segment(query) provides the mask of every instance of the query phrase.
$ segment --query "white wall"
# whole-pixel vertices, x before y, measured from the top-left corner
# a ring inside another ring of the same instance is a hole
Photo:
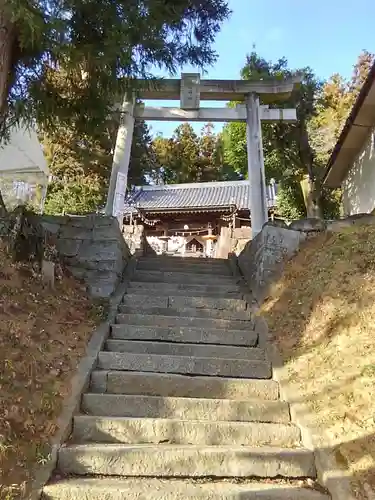
[[[11,130],[10,139],[8,143],[0,145],[0,188],[6,206],[8,210],[13,210],[18,204],[30,203],[42,209],[46,192],[48,181],[49,171],[42,147],[38,139],[36,131],[32,129],[28,129],[21,127],[16,127]]]
[[[36,131],[32,129],[28,130],[22,127],[16,127],[12,129],[9,143],[0,146],[0,174],[6,174],[14,172],[41,172],[48,176],[49,174],[47,162],[44,156],[42,147],[38,139]]]
[[[346,178],[342,184],[343,198],[344,215],[353,215],[361,213],[371,213],[375,207],[375,127],[369,135],[367,140],[361,152],[358,156],[348,173]]]

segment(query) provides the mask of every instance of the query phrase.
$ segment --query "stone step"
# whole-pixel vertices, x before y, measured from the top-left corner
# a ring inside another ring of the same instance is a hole
[[[255,347],[258,342],[258,334],[254,331],[237,328],[237,329],[226,330],[213,327],[211,328],[183,326],[178,326],[178,321],[175,321],[175,326],[152,326],[152,323],[159,324],[158,318],[163,316],[146,316],[146,314],[140,322],[147,323],[146,318],[150,318],[154,321],[149,322],[150,326],[146,324],[145,325],[129,324],[132,319],[126,324],[117,324],[111,326],[111,335],[113,339],[128,340],[150,340],[172,342],[212,344]],[[125,315],[121,315],[121,319]]]
[[[85,393],[82,398],[82,411],[87,414],[97,416],[144,418],[165,418],[189,420],[202,420],[210,422],[225,421],[278,423],[290,423],[290,416],[288,403],[281,401],[266,401],[253,399],[249,400],[214,399],[204,398],[164,397],[155,396],[133,395],[101,394]]]
[[[329,496],[307,487],[303,488],[300,484],[266,481],[268,482],[252,481],[242,483],[226,481],[210,481],[206,483],[200,481],[196,482],[190,479],[184,480],[146,478],[148,479],[136,478],[121,479],[115,478],[103,477],[99,478],[69,478],[47,485],[44,489],[44,500],[214,500],[329,500]]]
[[[223,319],[239,321],[250,321],[252,317],[250,310],[242,311],[237,311],[214,309],[193,308],[183,307],[175,308],[177,307],[158,307],[150,306],[147,304],[142,304],[137,308],[137,312],[146,315],[176,316],[215,319]],[[119,305],[119,312],[125,314],[130,314],[134,313],[134,307],[123,304]]]
[[[106,417],[80,415],[74,417],[72,441],[76,443],[113,443],[134,444],[155,443],[217,445],[272,446],[289,448],[300,446],[300,431],[297,426],[283,424],[236,422],[211,422],[165,419],[140,418]]]
[[[184,375],[137,372],[104,371],[96,370],[91,374],[91,392],[136,395],[144,395],[168,397],[194,398],[212,398],[234,400],[244,400],[255,399],[271,401],[277,400],[279,396],[279,385],[273,380],[259,380],[196,376],[192,377]]]
[[[142,289],[132,288],[128,289],[127,293],[133,295],[146,295],[149,297],[153,296],[157,292],[158,296],[161,296],[161,298],[166,298],[175,296],[198,297],[207,297],[229,299],[233,298],[236,299],[243,299],[243,293],[237,290],[235,291],[227,291],[223,288],[214,290],[212,286],[210,290],[203,290],[199,291],[193,290],[174,290],[174,291],[162,289],[156,289],[151,291],[146,291],[146,289]]]
[[[171,373],[197,375],[212,375],[230,377],[236,377],[264,379],[271,378],[272,374],[270,363],[265,360],[253,360],[231,359],[208,357],[198,357],[186,356],[128,353],[109,352],[101,351],[98,356],[98,367],[102,369],[109,370],[142,371],[148,372]]]
[[[231,335],[231,330],[236,331],[242,331],[246,332],[250,335],[254,328],[254,323],[251,321],[245,322],[214,318],[197,318],[186,316],[169,316],[155,315],[157,316],[139,314],[133,313],[135,314],[117,314],[116,319],[116,325],[127,325],[148,326],[168,328],[179,327],[177,328],[188,327],[193,327],[204,329],[209,329],[222,330],[221,335],[223,337],[227,337]]]
[[[206,275],[210,275],[214,273],[221,276],[232,276],[231,270],[229,266],[221,265],[216,265],[206,264],[206,265],[187,263],[164,263],[149,261],[142,262],[137,262],[137,270],[157,271],[166,272],[182,272],[192,274],[197,273],[201,273]]]
[[[93,474],[118,476],[187,477],[266,477],[271,478],[279,476],[296,478],[301,477],[315,477],[314,456],[310,450],[302,449],[283,449],[272,447],[260,447],[256,448],[227,446],[208,447],[189,445],[134,445],[108,444],[90,445],[86,444],[63,447],[59,449],[57,469],[64,474],[88,475]]]
[[[129,284],[129,289],[133,290],[136,289],[141,289],[149,291],[153,290],[171,292],[169,293],[173,295],[176,291],[187,290],[185,291],[204,292],[214,292],[218,291],[223,292],[242,292],[238,284],[232,283],[228,283],[224,285],[196,284],[167,283],[158,283],[150,282],[152,283],[132,281]]]
[[[133,281],[174,283],[189,284],[206,284],[214,285],[219,284],[224,287],[227,284],[236,284],[237,280],[232,276],[218,276],[214,274],[210,274],[209,276],[202,274],[195,274],[179,272],[165,272],[140,270],[136,270],[133,277]]]
[[[170,296],[168,305],[172,307],[183,307],[204,308],[208,308],[224,310],[243,311],[247,309],[247,305],[246,301],[242,299],[242,295],[240,295],[241,298],[213,297],[187,296],[181,296],[177,295],[175,296]]]
[[[155,258],[149,257],[140,257],[137,261],[141,264],[149,264],[151,263],[155,265],[157,264],[160,265],[189,265],[207,267],[220,267],[229,268],[229,260],[227,259],[198,258],[180,257],[167,258],[159,257]]]
[[[228,293],[224,296],[216,295],[212,294],[207,296],[196,296],[196,292],[187,292],[176,292],[176,295],[171,296],[157,295],[150,295],[137,292],[124,294],[123,302],[127,305],[137,308],[141,304],[145,304],[156,307],[181,307],[208,308],[226,310],[243,311],[247,309],[247,305],[240,294],[235,294],[235,298],[228,298]]]
[[[161,354],[161,355],[206,357],[253,360],[265,360],[265,351],[259,348],[232,346],[227,346],[211,344],[192,344],[144,341],[129,340],[131,341],[109,339],[106,343],[105,350],[115,352],[149,354]]]
[[[229,265],[229,260],[224,258],[218,258],[210,257],[198,258],[190,256],[176,255],[156,255],[140,256],[138,261],[149,261],[172,262],[179,262],[186,263],[184,262],[196,263],[204,265],[207,265],[208,263]]]

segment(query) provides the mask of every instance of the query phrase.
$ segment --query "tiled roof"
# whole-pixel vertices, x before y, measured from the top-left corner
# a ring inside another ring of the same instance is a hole
[[[250,189],[249,181],[246,180],[242,181],[210,182],[200,183],[146,186],[138,187],[125,199],[125,212],[131,212],[137,207],[149,211],[163,211],[177,209],[195,209],[226,208],[233,204],[239,209],[246,209],[249,207]],[[272,200],[269,197],[269,206],[274,206],[274,200]],[[268,187],[266,195],[270,196],[271,191]]]

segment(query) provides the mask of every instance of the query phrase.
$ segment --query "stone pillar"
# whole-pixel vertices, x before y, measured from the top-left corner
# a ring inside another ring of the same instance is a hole
[[[261,129],[259,97],[253,93],[248,95],[246,99],[247,121],[247,142],[248,164],[248,174],[250,186],[250,213],[253,238],[261,231],[263,226],[268,220],[268,214],[266,194],[266,188],[264,166],[263,150]]]
[[[117,216],[121,220],[123,210],[130,158],[134,127],[134,101],[130,102],[125,95],[121,108],[121,112],[120,123],[117,136],[113,158],[112,168],[110,181],[105,210],[105,214],[109,216]]]
[[[212,241],[211,239],[207,239],[206,244],[206,257],[211,257],[212,255]],[[208,223],[208,236],[212,236],[213,230],[212,232],[212,227],[211,223]]]

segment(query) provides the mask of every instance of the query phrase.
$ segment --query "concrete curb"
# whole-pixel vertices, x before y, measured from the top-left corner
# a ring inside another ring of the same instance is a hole
[[[71,434],[73,418],[78,411],[81,403],[81,395],[89,385],[91,372],[96,366],[98,355],[109,335],[110,329],[110,325],[114,322],[117,312],[118,307],[128,287],[128,284],[135,270],[137,263],[137,258],[132,257],[129,262],[124,272],[123,278],[112,296],[109,300],[109,310],[107,320],[98,327],[94,331],[88,344],[85,357],[81,359],[74,376],[71,381],[71,390],[69,398],[64,402],[62,411],[57,421],[58,432],[53,437],[50,443],[51,451],[47,462],[36,471],[35,477],[28,498],[30,500],[39,500],[41,496],[43,488],[51,476],[56,467],[58,451],[63,444]]]

